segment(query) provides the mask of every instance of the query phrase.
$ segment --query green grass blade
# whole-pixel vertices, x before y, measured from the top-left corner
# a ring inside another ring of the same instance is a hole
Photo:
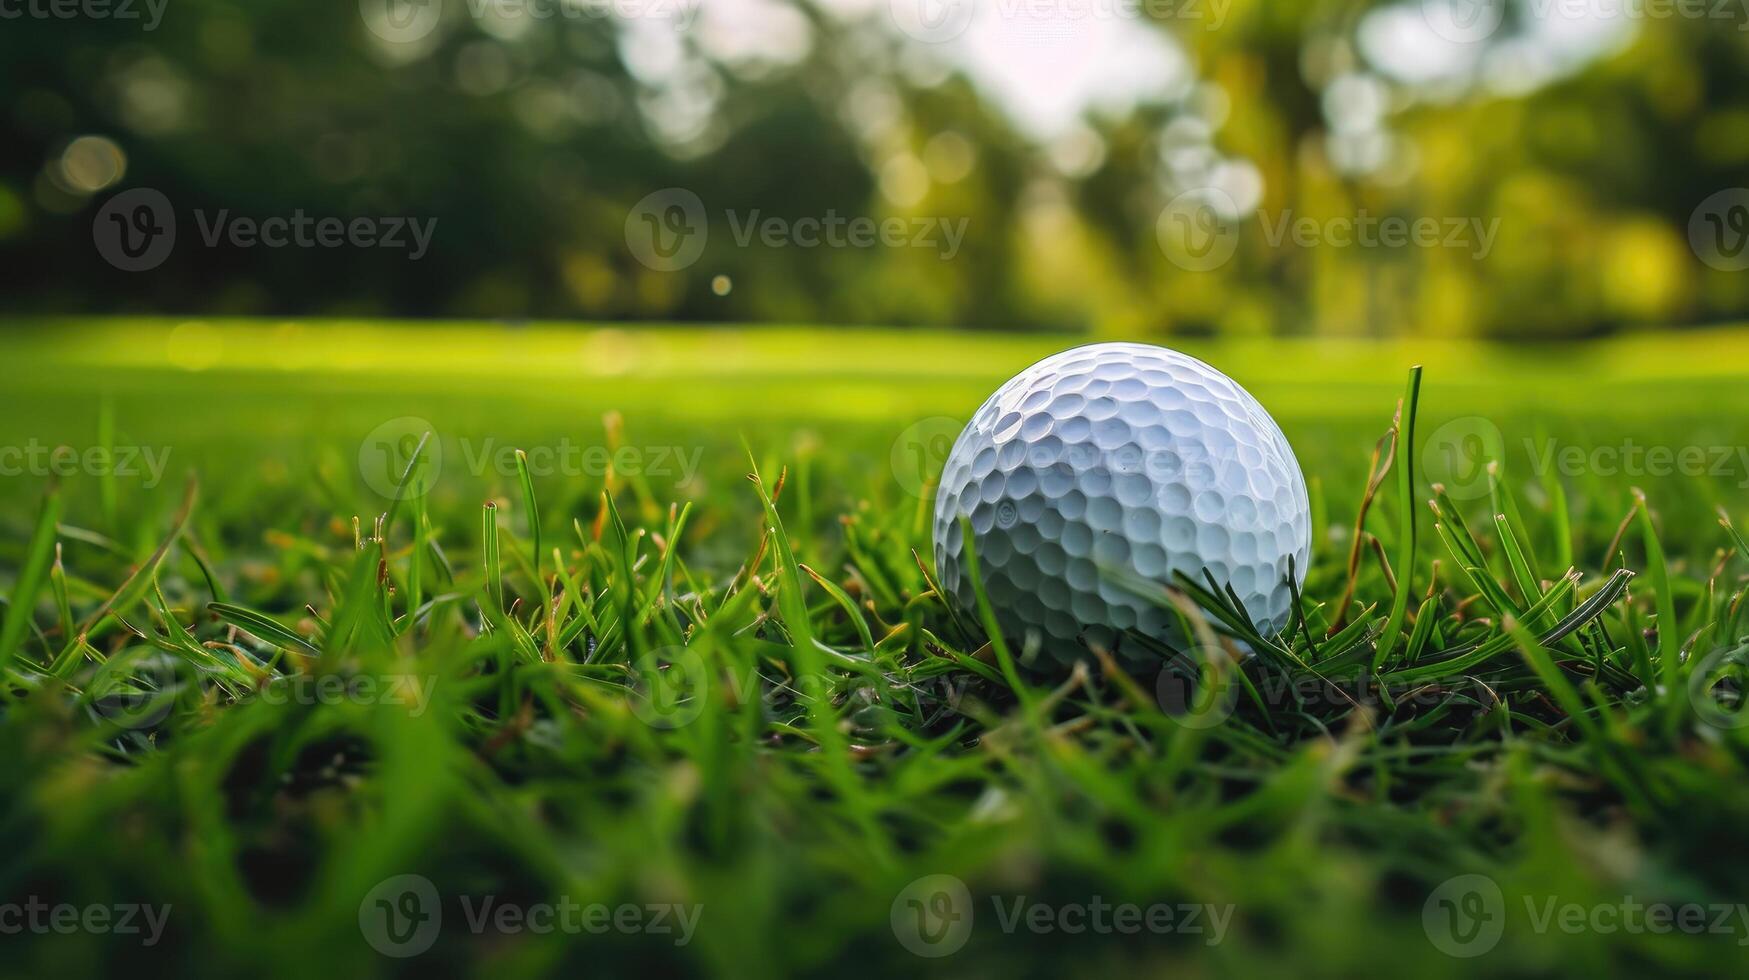
[[[1496,528],[1503,551],[1507,557],[1508,567],[1518,588],[1524,607],[1539,606],[1543,591],[1534,570],[1526,559],[1510,520],[1503,514],[1495,514]],[[1526,619],[1527,624],[1534,629],[1542,629],[1544,625],[1539,614],[1538,619]]]
[[[197,484],[191,476],[185,490],[184,499],[178,512],[173,519],[171,528],[151,555],[137,567],[109,599],[79,625],[78,632],[89,633],[109,615],[121,616],[127,613],[144,595],[170,548],[181,535],[192,512],[197,496]]]
[[[501,618],[505,612],[502,565],[497,518],[497,504],[487,500],[482,506],[482,561],[485,578],[485,589],[491,612]]]
[[[292,652],[316,656],[320,654],[320,648],[265,614],[236,604],[221,602],[210,602],[207,608],[222,619],[244,630],[257,638]]]
[[[1666,558],[1650,513],[1645,494],[1636,487],[1633,493],[1647,564],[1646,573],[1651,583],[1657,617],[1656,640],[1648,653],[1657,664],[1664,687],[1667,731],[1674,733],[1689,705],[1683,684],[1680,654],[1682,640]]]
[[[409,457],[408,462],[397,483],[396,492],[384,521],[384,535],[388,534],[401,505],[413,480],[415,473],[419,471],[424,461],[424,449],[433,434],[427,430],[420,438]]]
[[[839,607],[843,609],[856,631],[864,649],[872,655],[875,650],[875,642],[866,619],[848,594],[836,584],[825,578],[809,566],[803,564],[798,567],[827,593]]]
[[[1033,696],[1018,672],[1017,663],[1004,638],[982,582],[979,561],[976,553],[975,540],[969,519],[963,516],[959,519],[959,530],[962,536],[964,569],[974,589],[979,618],[1006,682],[1020,700],[1024,714],[1033,724],[1037,724]]]
[[[62,559],[60,543],[56,542],[55,555],[50,572],[50,584],[57,612],[57,622],[62,643],[65,644],[74,633],[75,625],[67,585],[66,574]]]
[[[1739,552],[1745,559],[1749,559],[1749,543],[1734,525],[1725,509],[1721,506],[1718,510],[1719,522],[1729,535]]]
[[[9,599],[5,619],[0,625],[0,674],[4,673],[19,650],[32,620],[38,597],[56,555],[55,536],[62,509],[62,500],[58,486],[51,486],[45,494],[31,538],[25,552],[25,557]]]
[[[527,509],[527,522],[532,541],[532,565],[537,585],[544,589],[544,584],[540,572],[542,557],[542,540],[540,514],[526,452],[520,448],[515,451],[515,462]]]
[[[1415,422],[1423,368],[1417,364],[1411,368],[1403,401],[1397,439],[1398,493],[1401,521],[1399,532],[1397,564],[1399,578],[1384,630],[1374,656],[1373,669],[1379,671],[1400,641],[1413,583],[1416,554],[1417,509],[1414,502]]]

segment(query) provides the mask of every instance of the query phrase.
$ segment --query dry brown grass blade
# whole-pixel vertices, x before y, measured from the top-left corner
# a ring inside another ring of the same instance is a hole
[[[1355,519],[1347,564],[1348,578],[1342,598],[1337,604],[1327,637],[1336,635],[1346,624],[1346,618],[1356,592],[1365,520],[1372,504],[1394,462],[1397,430],[1401,422],[1402,403],[1399,399],[1396,414],[1390,427],[1375,445],[1369,465],[1369,476]]]

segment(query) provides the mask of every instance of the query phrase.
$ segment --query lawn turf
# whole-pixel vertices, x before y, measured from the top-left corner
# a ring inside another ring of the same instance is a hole
[[[126,935],[0,936],[18,962],[40,969],[319,975],[412,972],[523,974],[664,967],[699,974],[1089,973],[1117,968],[1235,976],[1266,968],[1337,976],[1369,971],[1716,975],[1744,961],[1749,866],[1738,854],[1749,806],[1749,734],[1713,704],[1737,696],[1730,652],[1744,636],[1744,555],[1717,516],[1749,517],[1748,332],[1717,330],[1541,348],[1299,339],[1177,343],[1243,382],[1279,418],[1312,484],[1315,531],[1304,627],[1227,673],[1212,717],[1162,712],[1156,676],[1018,674],[929,592],[922,484],[954,426],[1009,374],[1081,337],[850,331],[116,320],[31,322],[0,332],[0,447],[152,449],[161,477],[0,475],[0,595],[33,597],[30,627],[7,629],[0,894],[57,903],[169,903],[165,936],[147,952]],[[1413,591],[1394,603],[1406,515],[1394,469],[1371,505],[1348,630],[1331,634],[1370,460],[1416,362],[1425,366],[1417,422]],[[694,935],[470,927],[485,897],[520,908],[545,902],[699,908]],[[435,946],[407,961],[379,956],[361,925],[381,882],[405,873],[430,879],[444,914]],[[1140,933],[1029,927],[1023,913],[1099,904],[1203,906],[1229,918]],[[942,878],[966,884],[965,948],[938,960],[915,957],[902,940]],[[1626,896],[1643,906],[1705,907],[1703,935],[1604,925]],[[1430,938],[1472,905],[1503,930],[1480,961],[1448,957]],[[418,493],[394,503],[397,463],[429,423]],[[1497,432],[1504,470],[1494,486],[1473,450]],[[59,520],[51,539],[39,517],[51,481]],[[1447,485],[1436,530],[1428,472]],[[667,702],[674,676],[705,680]]]

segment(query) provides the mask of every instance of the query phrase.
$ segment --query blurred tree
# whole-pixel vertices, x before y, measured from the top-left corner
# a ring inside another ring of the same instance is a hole
[[[0,26],[0,77],[9,96],[0,130],[0,247],[7,311],[625,319],[1089,328],[1104,331],[1571,336],[1636,325],[1736,318],[1749,311],[1749,276],[1704,263],[1688,240],[1700,202],[1743,181],[1749,159],[1749,37],[1734,20],[1663,18],[1552,29],[1529,0],[1509,0],[1493,33],[1456,44],[1431,31],[1442,1],[1233,2],[1217,28],[1174,5],[1142,4],[1187,59],[1189,74],[1122,111],[1090,108],[1082,125],[1058,139],[1022,127],[963,63],[894,29],[883,3],[705,0],[703,8],[650,2],[626,20],[598,0],[177,1],[137,16],[17,17]],[[428,254],[379,247],[245,248],[205,241],[215,219],[435,218]],[[138,273],[113,268],[94,247],[93,222],[116,193],[154,187],[174,206],[178,243],[161,265]],[[639,201],[671,187],[697,195],[709,233],[695,262],[674,271],[641,263],[627,241]],[[892,248],[766,243],[751,221],[900,220],[938,245]],[[1342,237],[1382,221],[1429,221],[1456,244],[1359,246]],[[1224,234],[1230,258],[1188,263],[1170,237]],[[1219,204],[1216,225],[1182,224],[1205,199]],[[942,229],[965,222],[950,257]]]

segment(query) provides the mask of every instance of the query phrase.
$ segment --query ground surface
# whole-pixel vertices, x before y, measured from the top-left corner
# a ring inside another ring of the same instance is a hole
[[[837,331],[584,331],[536,326],[106,321],[20,324],[0,334],[0,591],[9,601],[0,647],[9,692],[0,723],[0,907],[169,906],[151,953],[114,927],[25,928],[0,940],[29,967],[338,976],[377,972],[532,974],[654,966],[717,974],[1148,972],[1367,971],[1723,974],[1749,956],[1747,730],[1737,722],[1746,555],[1718,517],[1749,518],[1749,332],[1714,331],[1543,349],[1264,340],[1180,345],[1232,374],[1276,414],[1309,476],[1316,524],[1303,623],[1289,638],[1246,637],[1257,657],[1147,676],[1041,674],[934,598],[927,577],[927,486],[961,420],[1005,377],[1080,338]],[[1407,500],[1395,465],[1378,481],[1347,604],[1355,517],[1411,364],[1424,364]],[[1212,596],[1191,593],[1185,623],[1245,633]],[[1188,671],[1214,696],[1182,704]]]

